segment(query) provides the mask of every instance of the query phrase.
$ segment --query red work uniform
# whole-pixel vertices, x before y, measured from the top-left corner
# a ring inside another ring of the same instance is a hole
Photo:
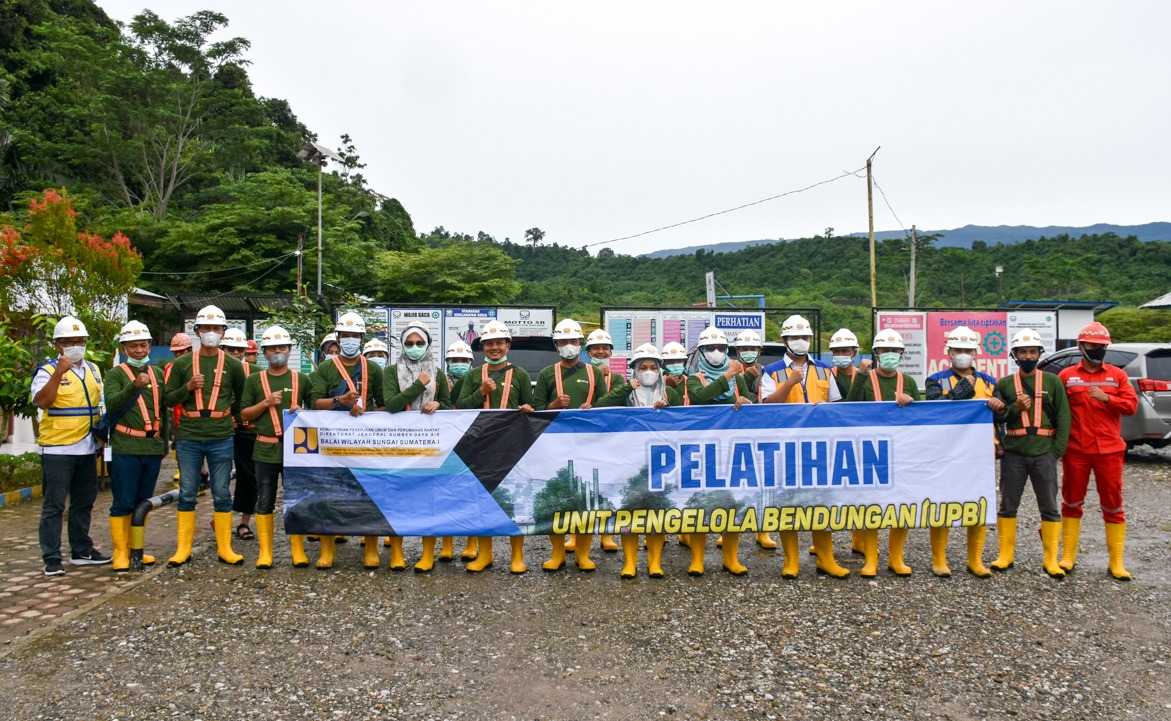
[[[1081,518],[1090,475],[1093,471],[1105,523],[1125,523],[1122,496],[1122,476],[1126,447],[1121,435],[1121,416],[1134,414],[1137,410],[1137,396],[1126,373],[1118,367],[1104,363],[1094,372],[1082,362],[1061,371],[1059,377],[1066,388],[1072,419],[1068,448],[1062,459],[1062,516],[1066,518]],[[1107,402],[1095,401],[1088,393],[1097,386],[1108,396]]]

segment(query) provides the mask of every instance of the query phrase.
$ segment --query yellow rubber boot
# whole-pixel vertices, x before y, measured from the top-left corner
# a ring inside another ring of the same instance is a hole
[[[549,572],[555,572],[561,570],[564,566],[566,560],[565,545],[565,535],[551,535],[549,537],[552,547],[550,559],[542,564],[542,570]]]
[[[639,540],[638,535],[628,534],[621,534],[620,538],[624,561],[624,564],[620,572],[620,577],[624,579],[632,579],[636,577],[637,573],[637,567]],[[648,564],[649,562],[649,548],[648,550]]]
[[[771,534],[763,532],[758,532],[756,535],[756,541],[759,547],[764,549],[771,550],[776,549],[778,546],[777,542],[772,538]]]
[[[1005,571],[1013,566],[1015,558],[1015,547],[1017,524],[1017,518],[997,517],[997,531],[999,551],[998,557],[989,565],[992,571]]]
[[[390,547],[393,542],[393,536],[387,536],[382,539],[382,545],[386,547]],[[363,537],[361,542],[364,546],[366,543],[366,537]]]
[[[380,564],[379,540],[377,536],[364,536],[361,541],[364,550],[363,559],[363,565],[364,569],[371,570],[379,568]],[[388,537],[384,540],[388,542],[393,542],[392,537]],[[387,543],[388,546],[392,544]]]
[[[305,552],[305,535],[294,534],[289,536],[292,564],[295,568],[303,568],[309,566],[309,560]]]
[[[949,538],[949,527],[933,528],[929,529],[930,546],[932,553],[932,573],[938,578],[951,578],[951,573],[947,561],[946,555]]]
[[[913,572],[911,568],[904,563],[904,552],[905,544],[908,534],[908,529],[891,528],[889,535],[889,544],[888,567],[894,574],[901,577],[910,576]]]
[[[834,556],[832,533],[828,531],[812,531],[813,545],[817,552],[816,572],[821,575],[825,575],[834,578],[845,578],[849,576],[850,570],[838,564]]]
[[[256,533],[259,548],[256,569],[271,569],[273,562],[273,550],[274,518],[273,514],[257,514],[255,518],[256,522]]]
[[[613,534],[603,534],[601,537],[601,547],[604,552],[615,552],[619,550],[619,544],[614,539]]]
[[[436,537],[432,536],[426,536],[422,538],[422,555],[419,561],[413,567],[415,573],[428,573],[433,569],[435,558]]]
[[[723,561],[723,569],[730,574],[738,576],[744,575],[748,573],[748,568],[741,564],[738,558],[738,552],[741,534],[737,533],[725,533],[723,536],[724,542],[722,547]]]
[[[688,574],[692,576],[702,576],[704,572],[704,556],[706,548],[706,538],[707,534],[699,533],[688,534],[688,544],[691,551],[691,561],[688,570]]]
[[[722,548],[724,541],[724,534],[719,534],[721,535],[717,536],[716,545],[717,548]]]
[[[173,476],[173,484],[178,487],[180,476],[178,469],[177,469]],[[173,458],[178,465],[177,449],[172,451]]]
[[[168,567],[176,567],[187,563],[191,557],[195,523],[195,511],[177,511],[177,549],[174,555],[168,559]]]
[[[1105,523],[1105,529],[1108,553],[1108,566],[1110,575],[1116,580],[1123,581],[1129,581],[1133,578],[1123,565],[1126,525],[1125,523]]]
[[[510,561],[510,573],[515,574],[522,574],[527,572],[527,566],[524,561],[524,536],[510,536],[510,543],[511,556]]]
[[[584,572],[591,572],[596,570],[596,565],[589,557],[590,549],[592,542],[592,534],[574,534],[574,554],[578,570]]]
[[[855,555],[864,556],[865,554],[865,541],[862,535],[863,531],[852,531],[851,534],[852,538],[851,545],[851,554]]]
[[[465,570],[470,573],[476,573],[481,572],[492,565],[494,561],[492,543],[492,537],[477,537],[477,554],[476,558],[465,566]]]
[[[648,576],[653,579],[658,579],[663,578],[664,574],[662,567],[662,555],[666,540],[665,534],[647,534],[646,539]]]
[[[330,535],[323,535],[319,537],[320,553],[319,558],[315,565],[317,569],[324,570],[332,568],[334,560],[336,548],[336,536]]]
[[[1057,579],[1064,579],[1065,571],[1057,563],[1062,530],[1060,521],[1043,521],[1041,523],[1041,534],[1043,549],[1043,563],[1045,572],[1051,577]]]
[[[130,569],[129,546],[129,537],[130,515],[124,516],[110,516],[109,520],[111,539],[113,547],[112,562],[112,570],[116,572],[126,572]]]
[[[798,536],[796,531],[782,531],[778,533],[780,544],[783,550],[784,562],[781,573],[781,577],[785,579],[794,579],[798,577],[799,573],[800,560],[799,556],[800,550],[800,546]]]
[[[218,560],[229,565],[238,565],[243,563],[243,556],[234,551],[231,544],[233,513],[229,512],[215,512],[213,518],[214,527],[218,553]]]
[[[1080,534],[1080,518],[1062,518],[1062,553],[1058,565],[1068,573],[1072,571],[1076,564],[1076,559]]]
[[[400,536],[392,536],[389,546],[391,553],[389,563],[389,570],[399,572],[406,570],[406,561],[403,552],[403,538]],[[378,564],[376,555],[375,562],[375,568]]]
[[[863,567],[859,572],[860,576],[866,578],[873,578],[877,576],[878,556],[878,530],[863,530],[855,532],[861,544],[864,558],[864,563]]]
[[[454,551],[453,536],[443,536],[441,539],[441,546],[440,551],[436,559],[441,562],[451,562],[454,557]]]
[[[465,548],[460,555],[461,560],[469,561],[475,559],[478,554],[478,538],[469,536],[466,541]]]
[[[145,541],[145,524],[142,526],[133,526],[132,519],[127,521],[128,535],[129,540],[128,549],[128,555],[133,553],[134,550],[139,550],[144,549]],[[152,565],[156,562],[156,558],[150,555],[142,553],[142,565]]]
[[[571,553],[576,551],[576,543],[577,539],[575,535],[571,534],[565,539],[564,547],[566,551]]]
[[[690,548],[690,538],[689,534],[678,534],[677,540],[679,545],[685,547]]]
[[[981,525],[967,528],[967,552],[968,556],[967,569],[970,574],[979,578],[988,578],[992,575],[990,570],[983,564],[982,555],[986,537],[986,527]]]

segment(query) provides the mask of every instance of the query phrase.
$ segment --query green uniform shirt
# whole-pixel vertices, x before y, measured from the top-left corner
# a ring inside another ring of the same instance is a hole
[[[625,406],[627,400],[634,389],[629,382],[614,386],[612,391],[599,398],[593,405],[596,407],[612,407]],[[668,386],[664,388],[669,406],[681,406],[683,402],[681,393],[675,389]]]
[[[592,406],[607,393],[605,377],[601,370],[589,363],[584,363],[579,360],[573,368],[567,369],[560,363],[543,369],[538,376],[534,393],[534,409],[539,410],[546,410],[548,405],[556,400],[557,394],[555,373],[559,365],[561,370],[563,391],[569,398],[568,409],[578,409],[588,402]],[[593,380],[593,395],[590,394],[590,378],[592,374]]]
[[[728,404],[734,404],[736,399],[735,393],[724,400],[715,400],[716,397],[728,392],[731,388],[729,380],[723,375],[705,385],[698,375],[689,375],[687,379],[687,390],[691,405]],[[742,375],[735,376],[735,382],[741,396],[745,397],[752,401],[747,385]]]
[[[847,399],[852,389],[852,383],[857,376],[863,374],[855,367],[851,367],[854,372],[853,376],[850,375],[847,369],[832,368],[831,372],[836,382],[842,399]]]
[[[400,389],[397,371],[397,364],[392,364],[385,369],[383,380],[383,393],[385,400],[386,410],[390,412],[398,412],[407,408],[423,393],[425,386],[417,380],[405,389]],[[451,396],[444,371],[437,368],[434,380],[435,392],[434,400],[439,403],[441,409],[452,409]]]
[[[141,397],[153,424],[156,414],[152,384],[158,387],[161,408],[158,412],[160,426],[153,438],[135,437],[111,428],[110,435],[112,451],[119,455],[164,456],[167,451],[167,442],[171,413],[163,402],[165,395],[164,371],[149,365],[141,369],[129,368],[136,378],[139,373],[151,374],[152,382],[142,388]],[[146,430],[140,404],[134,399],[138,390],[133,382],[119,366],[107,374],[104,387],[107,412],[115,412],[130,403],[129,409],[117,423],[138,430]]]
[[[919,391],[913,378],[898,371],[895,376],[887,377],[878,374],[878,383],[882,396],[882,401],[895,401],[899,374],[903,377],[903,392],[915,399],[919,400]],[[851,401],[876,401],[870,378],[868,373],[858,372],[846,400]]]
[[[533,395],[530,377],[524,369],[518,366],[510,366],[513,372],[512,385],[506,408],[515,409],[522,405],[533,405]],[[485,400],[480,390],[483,365],[471,369],[466,376],[458,405],[459,409],[483,409]],[[506,372],[497,371],[489,373],[489,377],[496,376],[497,388],[490,396],[489,408],[494,409],[501,408]]]
[[[165,406],[181,405],[182,409],[193,415],[182,414],[177,436],[179,440],[208,441],[229,438],[234,435],[234,416],[238,416],[245,378],[242,362],[220,350],[224,356],[224,362],[219,394],[214,408],[204,408],[216,411],[231,411],[230,415],[219,418],[203,417],[196,412],[196,396],[201,393],[205,403],[210,403],[214,389],[217,355],[204,356],[197,352],[182,356],[174,361],[167,387]],[[205,383],[204,388],[193,392],[187,389],[186,385],[192,376],[192,363],[196,361]]]
[[[276,376],[268,374],[269,389],[274,392],[284,390],[281,403],[276,407],[278,419],[282,418],[281,412],[293,406],[292,383],[294,371],[290,371]],[[261,380],[261,374],[267,371],[257,371],[246,379],[241,408],[248,408],[264,400],[265,396]],[[257,441],[253,453],[253,460],[279,465],[283,463],[283,445]],[[254,425],[258,436],[277,437],[269,410],[265,409],[259,417],[250,422]],[[298,407],[307,408],[311,392],[311,380],[309,375],[297,372],[299,397],[295,399]]]
[[[1006,435],[1001,443],[1005,450],[1028,456],[1039,456],[1050,452],[1058,459],[1064,455],[1068,442],[1071,424],[1071,416],[1065,387],[1056,373],[1041,373],[1043,401],[1040,427],[1057,430],[1054,436],[1030,435],[1018,436]],[[1004,412],[996,414],[996,421],[1005,423],[1007,433],[1025,427],[1021,419],[1021,412],[1016,406],[1017,395],[1015,389],[1015,373],[997,381],[996,389],[1006,405]],[[1030,378],[1022,378],[1023,382],[1036,390],[1037,375]],[[1030,425],[1034,417],[1032,408],[1027,415]]]
[[[449,394],[453,408],[459,408],[458,402],[464,385],[463,380],[468,376],[466,375],[454,381],[449,390]],[[451,380],[450,375],[447,380]]]
[[[367,368],[370,378],[359,385],[361,370],[361,360],[355,359],[354,365],[346,366],[343,361],[342,366],[365,400],[365,411],[370,411],[384,407],[382,368],[371,362],[367,362]],[[348,386],[343,380],[334,362],[327,361],[320,364],[311,376],[312,394],[309,408],[314,408],[318,400],[341,396],[348,392]],[[348,405],[340,408],[348,410]]]
[[[241,369],[245,372],[246,381],[256,374],[261,370],[257,364],[244,362]],[[257,431],[254,426],[250,423],[246,425],[242,422],[238,422],[236,432],[255,436]],[[248,406],[245,404],[241,404],[241,408]]]

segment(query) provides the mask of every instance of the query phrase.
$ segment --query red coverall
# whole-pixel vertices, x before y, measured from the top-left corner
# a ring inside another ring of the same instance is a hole
[[[1121,416],[1134,414],[1137,410],[1137,396],[1126,373],[1120,368],[1104,363],[1095,372],[1087,368],[1084,361],[1063,370],[1058,374],[1066,389],[1072,417],[1071,431],[1067,451],[1062,460],[1062,516],[1066,518],[1081,518],[1091,470],[1094,474],[1100,504],[1105,523],[1125,523],[1122,494],[1122,476],[1126,447],[1121,435]],[[1107,402],[1095,400],[1088,393],[1096,386],[1108,396]]]

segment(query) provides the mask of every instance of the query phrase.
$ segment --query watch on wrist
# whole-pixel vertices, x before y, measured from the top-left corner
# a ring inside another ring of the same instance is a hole
[[[335,397],[332,398],[333,409],[337,409],[341,407],[341,403],[339,398],[335,396]]]

